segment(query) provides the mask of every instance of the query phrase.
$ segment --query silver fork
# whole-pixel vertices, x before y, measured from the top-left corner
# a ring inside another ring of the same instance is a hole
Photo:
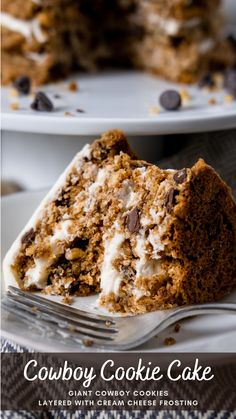
[[[137,347],[165,329],[172,324],[184,318],[196,315],[228,313],[229,314],[236,314],[236,303],[213,303],[188,306],[166,310],[162,310],[135,316],[117,317],[98,315],[85,311],[48,300],[41,296],[26,292],[12,286],[9,286],[2,301],[2,305],[5,310],[18,316],[26,323],[43,329],[45,333],[63,334],[64,339],[69,339],[86,346],[91,346],[111,350],[126,350]]]

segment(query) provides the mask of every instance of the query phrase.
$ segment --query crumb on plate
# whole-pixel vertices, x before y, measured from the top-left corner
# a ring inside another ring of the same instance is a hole
[[[66,111],[65,113],[64,111],[64,116],[75,116],[70,112]]]
[[[19,108],[19,104],[16,102],[14,102],[10,104],[10,108],[13,110],[18,110]]]
[[[84,345],[85,346],[90,347],[94,345],[94,341],[91,339],[83,339],[83,341],[82,341]]]
[[[164,344],[164,345],[169,346],[173,345],[177,342],[176,341],[173,337],[167,337],[166,339],[165,337]]]
[[[14,87],[10,89],[9,94],[11,97],[18,97],[19,95],[19,93],[16,88],[14,88]]]
[[[179,93],[180,93],[181,98],[183,102],[184,103],[188,103],[190,101],[191,97],[187,89],[181,89]]]
[[[65,295],[62,299],[62,303],[64,304],[71,305],[72,303],[72,297],[68,295]]]
[[[176,323],[174,327],[174,332],[177,333],[180,331],[181,325],[180,323]]]
[[[228,94],[224,96],[224,102],[230,104],[228,103],[232,103],[234,100],[234,99],[233,95],[229,94]]]
[[[218,103],[217,102],[215,98],[209,98],[208,101],[209,106],[210,105],[214,105]]]
[[[31,309],[32,312],[36,313],[38,310],[36,306],[33,306]]]
[[[75,81],[71,81],[68,86],[68,88],[71,92],[75,92],[78,91],[78,85]]]
[[[156,106],[153,106],[149,107],[149,112],[152,116],[153,115],[160,113],[160,108]]]

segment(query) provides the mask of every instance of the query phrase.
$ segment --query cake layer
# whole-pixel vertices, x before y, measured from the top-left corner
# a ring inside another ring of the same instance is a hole
[[[42,289],[46,293],[64,295],[86,295],[100,291],[99,304],[112,311],[140,313],[157,309],[216,300],[227,294],[236,284],[236,205],[229,189],[212,168],[200,159],[191,169],[175,170],[164,170],[134,157],[122,133],[114,131],[105,134],[91,145],[87,145],[75,158],[43,201],[6,256],[4,263],[4,274],[17,281],[20,287],[26,290]]]
[[[32,52],[26,53],[23,56],[21,53],[3,52],[2,55],[2,83],[7,84],[19,77],[26,74],[33,80],[34,84],[38,85],[46,83],[50,81],[65,77],[70,73],[73,67],[72,57],[69,51],[63,50],[60,53],[58,50],[56,56],[53,53],[49,54]]]
[[[167,79],[184,83],[192,83],[199,79],[202,75],[210,69],[221,68],[231,64],[234,59],[234,55],[227,41],[220,41],[218,42],[211,39],[206,39],[199,43],[189,43],[182,40],[178,46],[169,43],[169,45],[159,45],[152,36],[148,36],[142,43],[136,56],[136,65]]]

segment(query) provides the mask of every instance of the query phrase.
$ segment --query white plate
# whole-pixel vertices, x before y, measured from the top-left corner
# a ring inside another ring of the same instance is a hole
[[[153,351],[158,352],[235,352],[236,348],[236,339],[235,316],[231,315],[210,315],[212,316],[197,317],[182,322],[182,326],[178,334],[173,332],[173,327],[159,334],[157,338],[154,338],[138,349],[147,352]],[[2,200],[2,255],[4,255],[9,247],[20,231],[46,192],[26,192],[20,193],[7,197]],[[87,348],[67,342],[64,337],[59,340],[54,337],[49,339],[39,332],[33,329],[29,329],[26,325],[20,322],[16,317],[10,315],[7,317],[3,316],[2,321],[2,336],[23,345],[38,351],[55,352],[64,352],[95,351],[93,347]],[[75,306],[92,308],[91,306],[94,302],[94,297],[83,297],[77,299]],[[167,336],[172,336],[177,340],[176,344],[170,347],[164,346],[163,341]],[[236,291],[229,296],[229,301],[236,302]],[[48,297],[57,301],[61,300],[57,297]]]
[[[74,79],[79,83],[79,92],[68,92],[68,82],[63,82],[53,85],[44,86],[42,90],[46,91],[54,103],[56,109],[50,113],[33,111],[29,108],[33,97],[19,97],[19,103],[20,109],[16,111],[10,109],[10,103],[15,102],[16,98],[10,96],[10,89],[2,88],[2,126],[3,130],[66,135],[97,135],[106,130],[117,128],[124,130],[128,135],[144,135],[197,132],[236,128],[236,100],[231,104],[224,103],[225,92],[206,93],[195,86],[181,86],[161,80],[156,77],[140,72],[128,71],[130,72],[110,72],[87,75],[77,75]],[[152,115],[149,111],[150,107],[158,106],[158,99],[162,91],[172,88],[176,89],[187,88],[191,98],[190,102],[180,110],[172,112],[162,110],[160,113]],[[208,105],[208,98],[216,98],[217,105]],[[85,113],[76,112],[77,107],[83,109]],[[55,99],[54,94],[61,94],[61,99]],[[65,112],[70,112],[74,116],[65,116]]]

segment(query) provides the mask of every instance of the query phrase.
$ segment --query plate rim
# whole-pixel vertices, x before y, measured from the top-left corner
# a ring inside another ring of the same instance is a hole
[[[115,70],[113,71],[103,71],[92,74],[75,73],[73,79],[80,83],[82,96],[77,100],[83,100],[83,96],[92,103],[94,95],[98,106],[101,89],[105,88],[105,96],[109,103],[113,99],[111,88],[114,84],[116,91],[124,83],[125,88],[132,80],[133,84],[131,90],[126,97],[132,97],[133,91],[143,80],[144,88],[135,100],[140,102],[141,98],[146,111],[143,107],[140,115],[130,116],[126,114],[119,116],[108,115],[107,117],[94,115],[94,109],[91,114],[87,113],[65,117],[63,109],[73,112],[70,108],[58,108],[59,112],[43,113],[31,111],[27,106],[27,110],[11,111],[8,105],[8,86],[1,88],[2,94],[2,129],[11,132],[23,132],[39,134],[48,134],[73,136],[86,135],[98,135],[102,132],[111,129],[120,129],[132,136],[143,136],[206,132],[236,128],[236,104],[228,105],[222,102],[224,91],[220,90],[212,93],[220,96],[220,101],[214,106],[207,105],[207,98],[197,107],[192,107],[190,114],[184,106],[179,112],[179,117],[177,117],[178,112],[165,111],[163,114],[151,115],[148,108],[156,103],[161,90],[172,89],[186,89],[194,92],[198,102],[198,90],[195,84],[187,85],[167,81],[151,74],[136,70]],[[62,94],[65,95],[65,105],[67,102],[66,97],[72,98],[73,93],[65,89],[72,76],[60,82],[42,86],[43,91],[53,94],[61,89]],[[118,100],[118,105],[122,106],[123,97],[121,93]],[[157,83],[156,87],[157,91],[153,92],[155,85],[155,79]],[[89,82],[93,86],[90,91]],[[145,97],[145,91],[149,93]],[[132,109],[128,107],[127,112]],[[134,105],[129,102],[129,106]]]
[[[138,119],[134,118],[127,118],[125,121],[120,118],[112,118],[108,119],[95,117],[91,118],[67,118],[61,117],[55,118],[44,115],[39,116],[42,123],[38,124],[38,115],[19,115],[2,112],[2,130],[13,132],[23,132],[35,134],[43,134],[66,135],[70,136],[79,135],[98,135],[102,132],[112,129],[119,129],[123,130],[129,135],[167,135],[171,134],[211,132],[219,130],[227,130],[236,128],[236,111],[225,115],[218,114],[208,115],[205,118],[199,117],[194,118],[194,122],[197,125],[192,126],[193,120],[192,118],[186,118],[184,124],[182,120],[158,120],[142,118]]]

